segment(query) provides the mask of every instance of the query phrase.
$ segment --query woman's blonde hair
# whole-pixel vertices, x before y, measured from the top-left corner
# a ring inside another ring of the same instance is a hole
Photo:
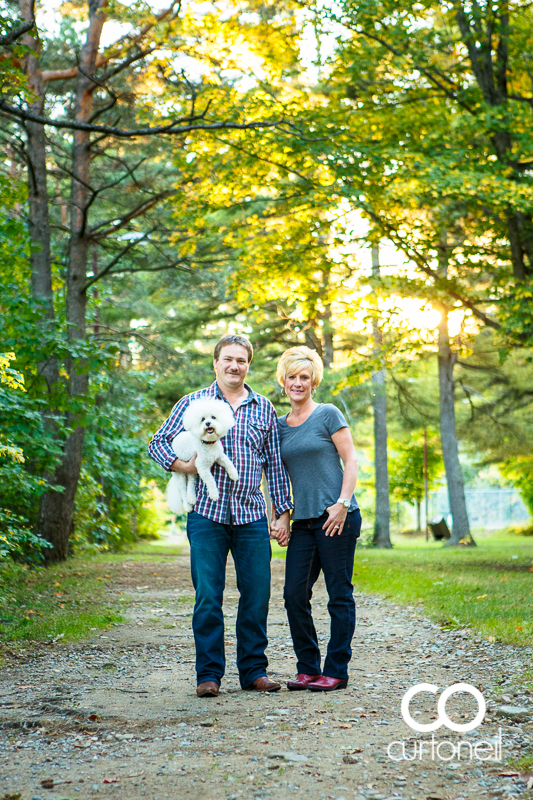
[[[322,379],[324,369],[322,360],[316,351],[304,346],[298,346],[289,349],[284,352],[280,358],[277,367],[277,379],[281,386],[284,386],[286,378],[289,373],[293,373],[297,374],[302,370],[306,368],[310,370],[313,388],[316,388],[320,383]]]

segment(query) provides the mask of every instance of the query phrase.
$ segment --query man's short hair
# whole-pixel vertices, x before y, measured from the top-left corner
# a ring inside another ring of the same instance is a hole
[[[229,334],[222,337],[215,346],[213,356],[214,360],[219,360],[220,354],[223,347],[231,345],[239,345],[246,349],[248,356],[248,363],[252,362],[253,354],[253,348],[251,343],[245,336],[233,334]]]

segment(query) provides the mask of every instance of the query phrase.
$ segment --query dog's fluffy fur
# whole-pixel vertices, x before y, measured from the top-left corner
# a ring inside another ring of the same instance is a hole
[[[198,475],[205,484],[210,498],[216,502],[220,496],[211,469],[215,463],[220,464],[227,472],[232,481],[237,481],[239,477],[237,470],[225,453],[220,440],[235,424],[234,415],[229,405],[223,401],[211,398],[200,398],[192,401],[184,412],[183,423],[185,430],[177,435],[171,444],[177,457],[187,462],[197,453],[196,464]],[[167,499],[170,509],[178,515],[192,510],[196,502],[196,476],[174,472],[167,486]]]

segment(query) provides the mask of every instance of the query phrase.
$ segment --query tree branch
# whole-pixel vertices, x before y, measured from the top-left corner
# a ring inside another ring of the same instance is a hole
[[[79,291],[81,295],[86,292],[88,288],[103,277],[108,274],[117,263],[122,258],[134,247],[149,236],[155,229],[148,231],[141,237],[131,241],[107,264],[105,268],[89,279]]]
[[[471,114],[475,114],[475,110],[457,96],[460,89],[456,83],[438,69],[430,70],[426,67],[414,61],[413,65],[420,73],[425,75],[430,82],[450,99],[452,99]],[[404,53],[391,45],[381,37],[362,28],[354,32],[359,33],[371,40],[375,41],[390,52],[398,57],[404,58],[408,56],[408,52]],[[447,83],[451,88],[446,87],[443,82]],[[353,30],[350,26],[346,25],[349,30]]]
[[[23,121],[28,121],[55,128],[93,132],[121,138],[132,138],[140,136],[165,135],[182,135],[195,131],[241,130],[264,129],[278,127],[284,124],[291,126],[291,122],[283,119],[271,122],[265,121],[242,123],[237,123],[226,121],[212,123],[181,125],[179,119],[165,125],[127,130],[105,125],[96,125],[66,120],[55,120],[35,114],[13,106],[0,98],[0,110],[11,116]]]
[[[119,176],[116,180],[97,189],[92,189],[92,193],[83,210],[83,216],[80,235],[84,235],[86,228],[89,209],[98,196],[98,195],[107,190],[116,186],[126,178],[132,176],[133,172],[147,159],[143,157],[138,163],[127,170],[123,175]],[[73,174],[72,177],[76,177]]]
[[[8,47],[27,32],[33,28],[35,24],[35,20],[30,20],[19,27],[14,29],[5,35],[0,37],[0,46]]]
[[[106,67],[110,60],[119,56],[118,45],[124,42],[128,42],[132,45],[137,43],[156,25],[168,16],[177,4],[178,6],[178,14],[181,7],[181,0],[173,0],[171,6],[158,15],[152,23],[147,23],[136,36],[127,34],[119,39],[108,48],[108,50],[98,54],[96,61],[96,68]],[[78,66],[61,70],[45,70],[42,74],[44,82],[48,82],[75,78],[79,73]],[[131,60],[126,59],[116,70],[111,70],[109,75],[104,76],[104,80],[110,77],[129,65],[129,63],[143,56],[137,55]],[[144,53],[144,56],[157,48],[153,47]]]
[[[175,190],[167,190],[156,195],[140,204],[123,217],[117,220],[106,220],[93,227],[89,231],[89,237],[101,239],[116,231],[138,216],[143,214],[159,202],[160,200],[165,199],[175,194]],[[108,229],[100,233],[97,232],[105,226],[109,226]]]
[[[164,271],[176,268],[181,264],[188,266],[179,266],[180,269],[189,272],[193,271],[188,258],[180,258],[173,262],[153,267],[122,268],[105,273],[107,274],[114,275],[127,273],[154,272]],[[104,273],[99,273],[92,282],[99,279]]]
[[[125,59],[113,68],[109,70],[102,76],[98,79],[103,83],[116,75],[138,60],[150,54],[158,48],[154,45],[148,49],[135,54]]]
[[[455,289],[453,282],[448,279],[442,277],[433,269],[428,265],[427,260],[418,250],[405,242],[395,229],[375,213],[366,208],[365,209],[379,228],[380,226],[393,243],[397,244],[404,253],[415,262],[418,268],[435,281],[436,285],[443,289],[452,297],[460,302],[466,308],[472,311],[473,315],[495,330],[500,330],[502,325],[477,308],[474,303],[466,298]]]

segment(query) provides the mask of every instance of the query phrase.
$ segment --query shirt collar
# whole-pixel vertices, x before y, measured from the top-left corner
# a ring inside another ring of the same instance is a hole
[[[249,391],[248,397],[239,405],[245,405],[251,402],[259,403],[258,396],[248,384],[244,382],[244,387]],[[216,379],[211,386],[211,388],[214,392],[217,398],[222,400],[228,402],[221,391]]]

